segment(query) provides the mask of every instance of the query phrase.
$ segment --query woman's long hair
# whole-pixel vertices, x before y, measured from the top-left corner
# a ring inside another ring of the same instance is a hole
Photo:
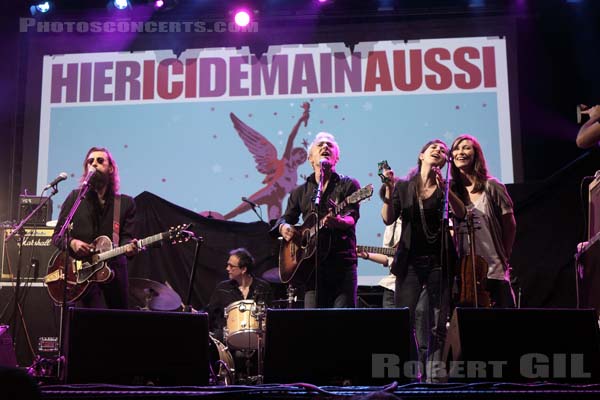
[[[487,181],[489,177],[486,161],[480,144],[475,137],[467,134],[464,134],[457,137],[453,142],[451,148],[451,154],[464,140],[470,140],[472,143],[474,151],[471,175],[473,176],[475,180],[474,187],[472,191],[474,193],[483,192]],[[456,190],[463,201],[470,200],[464,184],[461,172],[456,166],[453,161],[451,164],[451,175],[455,185],[456,185]]]
[[[442,145],[446,148],[446,161],[448,158],[448,147],[445,142],[439,139],[433,139],[426,143],[421,149],[419,153],[417,160],[417,166],[413,167],[407,174],[405,180],[409,180],[416,176],[416,175],[420,176],[420,173],[422,165],[422,161],[420,158],[420,154],[424,153],[427,148],[431,145],[437,143]],[[439,167],[441,168],[445,165],[445,161],[443,165]]]

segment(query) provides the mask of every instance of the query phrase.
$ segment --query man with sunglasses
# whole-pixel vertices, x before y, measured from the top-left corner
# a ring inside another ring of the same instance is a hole
[[[128,287],[127,258],[138,253],[137,239],[133,237],[134,227],[135,205],[133,198],[119,193],[119,176],[117,164],[110,153],[106,148],[92,147],[87,153],[83,163],[83,172],[80,180],[81,186],[89,185],[89,189],[72,219],[72,228],[68,235],[68,244],[58,234],[79,195],[80,189],[73,190],[67,197],[62,205],[58,221],[53,236],[53,244],[58,248],[69,251],[69,256],[78,259],[84,259],[98,252],[92,244],[98,236],[106,236],[117,242],[115,246],[127,245],[125,254],[108,260],[108,266],[113,272],[113,278],[105,283],[92,283],[78,302],[78,306],[93,308],[128,309]]]

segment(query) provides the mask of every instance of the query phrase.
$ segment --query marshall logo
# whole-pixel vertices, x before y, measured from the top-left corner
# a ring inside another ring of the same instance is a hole
[[[51,256],[55,249],[51,241],[52,240],[53,228],[26,228],[23,239],[21,257],[21,267],[20,276],[22,281],[37,282],[42,282]],[[2,235],[2,248],[0,249],[1,261],[1,269],[0,282],[12,282],[16,277],[19,260],[19,240],[18,235],[13,236],[8,242],[6,238],[12,233],[12,229],[5,229]]]

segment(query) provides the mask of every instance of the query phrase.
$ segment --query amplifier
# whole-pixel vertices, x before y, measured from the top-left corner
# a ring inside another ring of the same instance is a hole
[[[45,228],[25,228],[25,235],[23,241],[23,249],[21,257],[21,278],[23,282],[42,282],[47,270],[48,263],[52,255],[56,250],[51,241],[53,229],[44,227]],[[6,239],[11,233],[13,229],[5,229],[2,233],[2,246],[0,250],[1,262],[1,270],[0,281],[5,282],[15,280],[16,278],[18,263],[18,237],[13,237],[7,243]]]
[[[594,180],[590,183],[589,187],[588,206],[588,240],[592,240],[597,233],[600,232],[600,174],[596,173]]]
[[[32,196],[24,195],[20,195],[19,197],[18,220],[21,220],[28,215],[41,203],[47,198],[45,197]],[[52,219],[52,199],[49,199],[30,219],[27,224],[30,225],[45,226],[47,222]]]

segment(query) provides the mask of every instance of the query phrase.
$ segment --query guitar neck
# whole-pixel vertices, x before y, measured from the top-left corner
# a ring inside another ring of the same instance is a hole
[[[341,204],[336,205],[336,206],[333,211],[335,215],[339,215],[347,206],[348,205],[347,198],[340,203]]]
[[[365,199],[369,198],[373,192],[373,188],[372,184],[370,184],[356,191],[349,196],[344,199],[341,203],[335,205],[331,211],[332,214],[338,216],[349,204],[356,204],[360,202]],[[318,221],[318,225],[319,229],[323,228],[325,219],[324,217]],[[310,230],[310,236],[314,235],[316,231],[316,223]]]
[[[374,253],[381,254],[385,255],[389,257],[393,257],[395,255],[396,249],[394,248],[385,247],[367,246],[363,246],[359,245],[358,247],[357,245],[357,251],[360,252]]]
[[[112,258],[116,257],[125,253],[128,245],[123,245],[102,253],[98,255],[98,262],[105,261]],[[168,232],[163,232],[145,238],[138,241],[138,247],[142,248],[146,246],[162,240],[168,236]]]

